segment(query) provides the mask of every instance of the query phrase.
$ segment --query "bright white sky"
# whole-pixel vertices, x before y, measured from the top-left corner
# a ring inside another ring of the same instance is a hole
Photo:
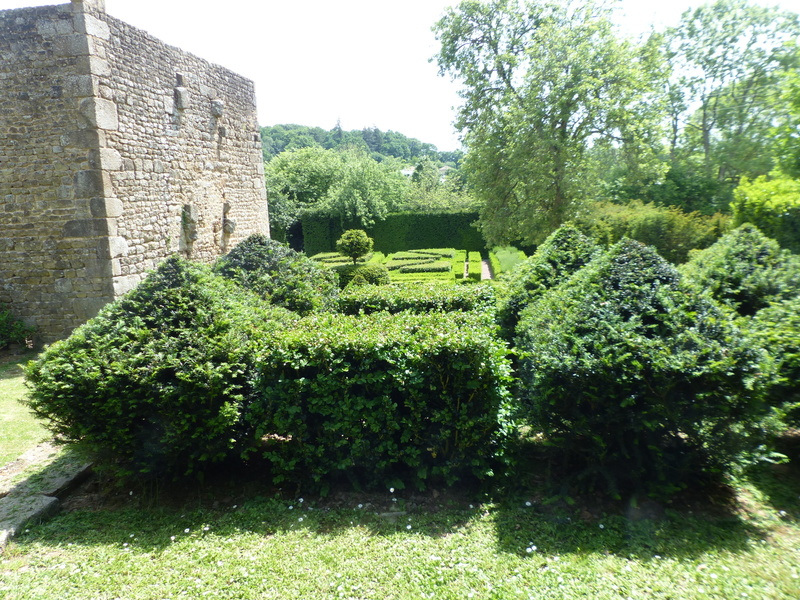
[[[438,49],[431,28],[447,6],[457,5],[456,0],[105,0],[108,13],[146,31],[165,42],[222,65],[255,81],[260,125],[294,123],[331,129],[339,119],[344,130],[375,126],[382,130],[393,130],[435,145],[441,150],[454,150],[460,145],[452,125],[459,100],[455,84],[439,76],[436,65],[427,61]],[[704,0],[621,0],[620,22],[631,35],[647,32],[652,24],[658,29],[676,24],[683,10],[701,5]],[[0,0],[0,9],[64,3],[67,0]],[[774,5],[800,13],[800,0],[750,0],[759,4]]]

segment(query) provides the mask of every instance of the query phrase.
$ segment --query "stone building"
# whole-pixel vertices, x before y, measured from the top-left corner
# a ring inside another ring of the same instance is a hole
[[[164,258],[176,252],[195,260],[209,262],[252,233],[270,233],[253,82],[162,42],[106,14],[103,0],[72,0],[71,4],[0,11],[0,302],[10,305],[11,312],[37,328],[42,342],[63,338],[107,303],[131,289]]]

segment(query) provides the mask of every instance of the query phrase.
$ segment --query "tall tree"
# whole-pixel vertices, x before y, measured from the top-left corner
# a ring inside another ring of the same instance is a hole
[[[667,31],[667,45],[671,63],[674,68],[670,86],[672,94],[672,119],[681,134],[674,136],[672,150],[680,160],[699,163],[706,176],[735,183],[741,174],[760,175],[770,171],[770,129],[779,110],[777,87],[778,77],[795,50],[787,43],[800,36],[800,27],[797,14],[750,4],[745,0],[717,0],[684,13],[678,26]]]
[[[656,91],[659,57],[652,44],[640,46],[617,36],[609,19],[610,6],[589,0],[561,2],[542,0],[465,0],[447,11],[434,28],[442,47],[436,58],[442,75],[448,74],[464,83],[458,123],[469,151],[465,163],[475,194],[484,202],[480,222],[484,237],[491,243],[512,242],[537,243],[578,210],[582,199],[595,182],[586,158],[587,149],[601,141],[626,146],[626,155],[634,162],[646,165],[658,102]]]

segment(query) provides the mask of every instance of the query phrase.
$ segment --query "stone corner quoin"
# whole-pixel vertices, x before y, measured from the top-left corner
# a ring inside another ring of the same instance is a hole
[[[104,0],[74,0],[68,4],[0,11],[0,228],[0,302],[36,329],[42,343],[62,338],[108,303],[137,285],[161,260],[175,253],[209,263],[252,233],[269,233],[268,209],[253,82],[165,43],[105,13]]]

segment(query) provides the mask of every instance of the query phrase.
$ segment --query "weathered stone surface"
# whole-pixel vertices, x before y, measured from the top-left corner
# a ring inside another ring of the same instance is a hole
[[[137,285],[162,259],[177,251],[192,259],[209,262],[252,233],[270,233],[252,82],[175,48],[106,14],[103,0],[72,0],[71,4],[0,11],[0,165],[0,231],[0,301],[10,303],[13,312],[39,328],[42,342],[63,337],[107,302]],[[193,222],[187,230],[182,220],[183,206],[191,206]]]

